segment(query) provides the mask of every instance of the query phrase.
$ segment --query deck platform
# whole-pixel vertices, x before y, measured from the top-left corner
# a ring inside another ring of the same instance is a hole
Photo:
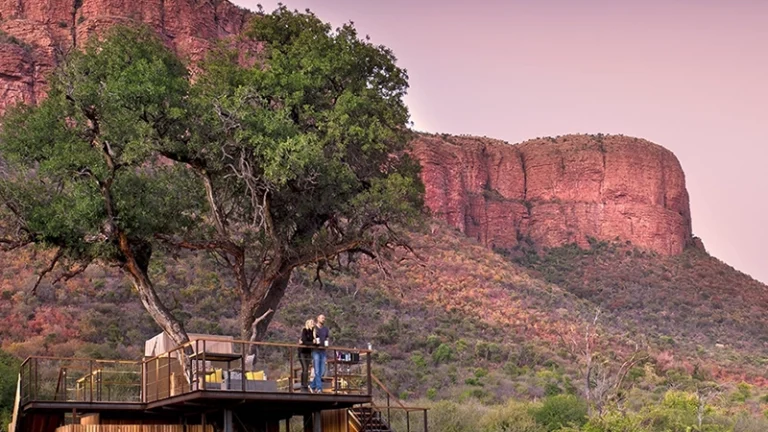
[[[15,414],[14,432],[51,432],[67,424],[81,424],[80,419],[95,415],[104,424],[202,424],[218,422],[222,412],[232,412],[237,421],[251,423],[267,420],[271,424],[296,416],[305,416],[328,410],[341,410],[372,402],[371,351],[338,347],[327,347],[328,365],[322,393],[308,393],[301,390],[301,369],[298,359],[298,345],[237,341],[230,339],[205,338],[196,340],[158,355],[137,361],[106,360],[75,358],[30,357],[21,365],[18,407]]]

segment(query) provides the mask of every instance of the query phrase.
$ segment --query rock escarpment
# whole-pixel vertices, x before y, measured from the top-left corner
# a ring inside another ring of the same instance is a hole
[[[691,223],[683,172],[673,153],[646,141],[618,136],[568,136],[555,139],[536,139],[514,146],[484,138],[421,135],[415,141],[414,155],[422,162],[427,204],[436,216],[490,247],[511,249],[523,242],[543,247],[575,243],[586,246],[589,238],[604,240],[620,239],[665,254],[677,254],[692,242]],[[181,55],[193,64],[218,40],[240,34],[253,14],[224,0],[0,0],[0,116],[11,105],[18,102],[35,103],[45,96],[47,75],[68,52],[83,45],[87,39],[119,23],[142,22],[154,29]],[[244,54],[258,47],[242,47]]]
[[[662,147],[644,140],[622,136],[578,135],[532,140],[516,145],[486,138],[422,135],[414,141],[414,154],[422,163],[427,205],[435,216],[490,247],[512,249],[524,242],[540,247],[554,247],[572,243],[587,246],[590,239],[631,241],[634,245],[668,255],[679,253],[693,241],[688,196],[683,172],[675,155]]]
[[[0,0],[0,116],[4,113],[7,107],[18,102],[34,103],[46,94],[46,77],[64,55],[76,47],[81,47],[88,38],[95,34],[101,34],[110,27],[120,23],[141,22],[156,30],[179,54],[193,62],[200,59],[216,40],[239,34],[253,14],[224,0],[133,0],[129,1],[107,0]]]

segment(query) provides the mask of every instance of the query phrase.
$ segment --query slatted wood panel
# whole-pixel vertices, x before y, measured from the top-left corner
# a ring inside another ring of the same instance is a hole
[[[323,432],[346,432],[348,431],[347,427],[348,421],[346,409],[342,409],[338,410],[326,410],[322,411],[322,428]]]
[[[184,425],[134,425],[67,425],[57,428],[55,432],[213,432],[213,426],[208,424],[204,430],[202,425],[186,425],[186,429]]]

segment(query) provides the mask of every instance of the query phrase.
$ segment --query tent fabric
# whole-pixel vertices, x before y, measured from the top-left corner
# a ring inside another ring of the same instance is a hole
[[[205,340],[205,352],[210,353],[234,353],[232,342],[223,341],[220,339],[230,340],[234,340],[233,336],[228,336],[201,334],[189,333],[188,335],[191,341],[214,338],[219,340]],[[154,357],[169,352],[177,346],[166,332],[163,332],[145,342],[145,357]],[[192,344],[193,350],[202,352],[203,348],[203,341]]]

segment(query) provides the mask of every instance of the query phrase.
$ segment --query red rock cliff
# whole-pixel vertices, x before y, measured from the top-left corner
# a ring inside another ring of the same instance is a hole
[[[74,47],[80,47],[92,34],[99,34],[114,24],[130,22],[143,22],[155,29],[182,56],[193,61],[199,60],[215,40],[237,34],[241,31],[252,13],[223,0],[0,0],[0,116],[4,113],[6,107],[19,101],[34,103],[45,94],[47,74],[53,69],[60,58]]]
[[[683,173],[673,153],[646,141],[618,136],[603,137],[569,136],[551,140],[534,140],[514,146],[489,139],[424,135],[417,139],[415,153],[422,162],[427,204],[437,216],[488,246],[513,249],[522,239],[531,239],[538,246],[556,246],[574,242],[585,246],[588,237],[612,240],[618,238],[666,254],[679,253],[691,240],[691,223]],[[151,26],[180,54],[193,62],[200,59],[215,40],[239,34],[253,14],[222,0],[0,0],[0,116],[7,106],[17,102],[34,103],[46,94],[46,77],[62,56],[92,36],[117,23],[142,22]]]
[[[599,136],[575,135],[549,139],[535,139],[514,146],[486,138],[422,135],[415,142],[414,155],[421,161],[426,192],[426,203],[435,216],[491,247],[513,248],[525,239],[530,239],[538,247],[552,247],[572,243],[587,246],[589,237],[601,240],[624,240],[666,255],[679,253],[692,242],[690,210],[683,172],[677,159],[670,151],[644,140],[620,136]]]

